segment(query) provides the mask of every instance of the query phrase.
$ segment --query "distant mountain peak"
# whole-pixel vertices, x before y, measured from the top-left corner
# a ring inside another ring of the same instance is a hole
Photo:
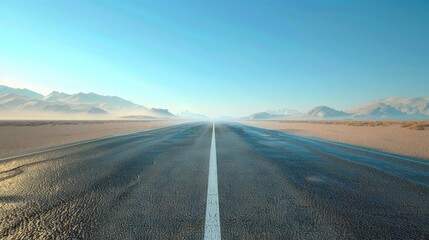
[[[395,97],[391,98],[386,98],[374,101],[354,109],[347,111],[357,117],[374,118],[402,119],[403,118],[427,118],[429,115],[429,97]]]
[[[55,91],[52,92],[43,98],[44,100],[49,101],[60,101],[65,98],[70,97],[71,95],[66,93]]]
[[[247,117],[252,120],[257,120],[270,119],[274,119],[279,117],[279,115],[275,114],[271,114],[267,112],[259,112],[254,114],[250,115],[252,116]]]
[[[116,112],[145,111],[148,109],[143,106],[135,104],[133,102],[114,96],[107,96],[96,94],[98,93],[90,92],[88,93],[80,92],[76,94],[54,93],[54,92],[44,98],[45,100],[52,101],[59,101],[71,104],[84,104],[91,105],[95,107],[99,108],[105,111],[114,113]]]
[[[43,99],[44,96],[43,95],[33,91],[29,90],[25,88],[12,88],[4,85],[0,85],[0,96],[3,96],[11,93],[19,95],[28,97],[34,99],[40,100]]]
[[[165,117],[174,117],[176,116],[171,113],[171,111],[170,113],[168,109],[156,108],[151,108],[150,111],[152,113],[156,115],[156,116]]]
[[[308,117],[325,118],[335,118],[346,117],[348,114],[342,111],[339,111],[330,107],[326,106],[317,106],[307,112],[306,116]]]

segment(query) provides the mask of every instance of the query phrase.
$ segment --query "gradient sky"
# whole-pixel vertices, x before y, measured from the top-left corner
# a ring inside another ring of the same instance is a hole
[[[326,105],[342,110],[381,98],[401,96],[429,96],[429,1],[404,0],[308,1],[303,0],[257,1],[205,0],[185,1],[107,1],[68,0],[36,1],[6,0],[0,2],[0,83],[14,87],[26,87],[46,94],[53,90],[70,93],[91,92],[108,95],[116,95],[146,106],[167,108],[174,112],[186,110],[213,116],[229,115],[241,116],[268,109],[289,108],[304,111],[318,105]]]

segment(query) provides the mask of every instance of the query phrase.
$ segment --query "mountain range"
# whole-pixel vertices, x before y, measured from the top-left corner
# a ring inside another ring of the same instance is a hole
[[[50,113],[65,115],[79,114],[84,116],[101,117],[112,116],[130,119],[171,119],[175,118],[194,119],[208,119],[206,115],[197,114],[187,111],[180,113],[176,116],[167,109],[155,108],[148,108],[116,96],[106,96],[97,94],[92,92],[88,93],[83,93],[71,94],[54,91],[45,96],[41,94],[27,89],[13,88],[4,85],[0,85],[0,114],[9,114],[10,115],[26,113],[33,117],[35,114]],[[339,110],[326,106],[318,106],[305,113],[286,108],[282,109],[259,112],[240,119],[256,120],[277,119],[370,119],[429,119],[429,97],[418,97],[406,98],[389,98],[377,100],[349,110]]]
[[[292,110],[286,111],[278,111],[268,110],[264,112],[258,112],[242,119],[256,120],[275,119],[360,119],[364,120],[391,119],[412,119],[418,120],[429,119],[429,97],[413,97],[411,98],[390,98],[382,99],[365,104],[354,109],[341,111],[327,106],[317,106],[305,113],[300,113],[297,111]]]
[[[0,85],[0,111],[4,113],[18,114],[19,113],[28,113],[32,114],[41,113],[72,114],[83,114],[89,116],[102,116],[113,115],[117,116],[126,115],[133,115],[146,116],[149,118],[177,118],[171,113],[166,109],[153,108],[149,109],[145,107],[115,96],[106,96],[93,93],[85,93],[69,94],[55,91],[45,96],[36,92],[26,89],[12,88],[4,85]]]

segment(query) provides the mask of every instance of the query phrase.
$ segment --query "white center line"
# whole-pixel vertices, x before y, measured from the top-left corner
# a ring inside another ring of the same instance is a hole
[[[207,240],[221,240],[220,221],[219,208],[218,191],[217,168],[216,146],[215,137],[215,123],[213,123],[213,127],[211,147],[210,156],[209,168],[208,183],[207,200],[206,209],[205,230],[204,239]]]

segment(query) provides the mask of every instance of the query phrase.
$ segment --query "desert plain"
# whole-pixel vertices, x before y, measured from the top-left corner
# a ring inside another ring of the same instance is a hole
[[[242,121],[241,123],[249,125],[268,129],[279,130],[305,136],[315,137],[332,141],[365,147],[392,153],[425,159],[429,160],[429,121],[357,121],[353,120],[343,121],[294,121],[257,120],[253,121]]]
[[[185,121],[167,120],[128,121],[122,120],[111,121],[85,120],[37,120],[39,121],[29,120],[11,121],[0,121],[0,158],[14,156],[31,152],[37,150],[71,143],[120,134],[170,126],[182,123]]]
[[[305,136],[309,136],[383,151],[418,158],[429,159],[429,121],[289,121],[260,120],[256,121],[240,121],[244,124],[263,128],[283,131]],[[183,120],[113,120],[109,121],[101,120],[72,120],[68,121],[56,120],[27,120],[9,121],[0,121],[0,158],[8,157],[26,153],[41,149],[113,135],[164,127],[180,124],[186,122]]]

